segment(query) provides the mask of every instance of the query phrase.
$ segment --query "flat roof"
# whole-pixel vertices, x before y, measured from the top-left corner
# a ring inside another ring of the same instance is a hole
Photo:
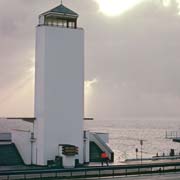
[[[10,117],[5,119],[14,120],[23,120],[24,121],[33,123],[36,119],[35,117]]]
[[[34,117],[9,117],[4,119],[13,120],[21,120],[32,123],[37,119]],[[85,121],[91,121],[95,119],[92,118],[84,118]]]

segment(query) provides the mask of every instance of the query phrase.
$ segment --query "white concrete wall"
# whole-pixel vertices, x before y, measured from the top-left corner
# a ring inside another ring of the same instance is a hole
[[[84,106],[84,33],[82,29],[71,29],[59,27],[41,26],[37,26],[36,53],[35,98],[35,115],[37,119],[35,122],[35,138],[37,138],[36,145],[34,149],[34,154],[37,155],[37,160],[33,161],[40,165],[46,165],[47,160],[55,159],[55,156],[58,155],[58,144],[70,144],[79,147],[79,159],[82,164],[83,162],[83,128]]]
[[[58,152],[59,150],[58,155],[62,157],[62,164],[64,168],[74,168],[75,167],[75,163],[76,155],[72,156],[67,156],[63,154],[62,149],[63,145],[61,146],[59,146]]]
[[[16,130],[12,130],[12,142],[15,143],[16,146],[21,156],[24,161],[24,163],[28,165],[31,164],[31,144],[30,140],[31,136],[31,132],[30,131]]]
[[[84,161],[85,163],[89,163],[90,161],[90,132],[88,131],[84,131]]]
[[[44,65],[45,63],[45,46],[46,48],[45,39],[45,28],[43,28],[37,27],[36,34],[36,49],[35,56],[36,54],[35,61],[35,107],[35,113],[36,121],[34,124],[34,135],[36,139],[36,142],[34,143],[33,150],[33,162],[34,164],[43,165],[45,164],[44,155],[44,124],[45,120],[43,119],[44,117],[44,92],[45,94],[44,87],[45,82],[44,84],[45,75],[44,77],[45,71]]]

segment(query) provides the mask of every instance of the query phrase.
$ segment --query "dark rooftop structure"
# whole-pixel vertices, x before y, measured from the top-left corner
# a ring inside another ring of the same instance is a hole
[[[68,28],[72,28],[76,29],[77,27],[77,19],[79,15],[75,12],[68,8],[62,4],[60,4],[60,5],[50,10],[43,13],[39,16],[39,25],[54,26],[59,26]]]
[[[54,13],[58,13],[59,14],[73,16],[77,18],[78,16],[78,14],[70,9],[66,7],[62,4],[58,6],[42,14]]]

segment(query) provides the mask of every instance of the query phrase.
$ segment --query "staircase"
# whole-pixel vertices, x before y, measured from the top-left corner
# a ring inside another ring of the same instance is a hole
[[[11,144],[0,144],[0,166],[9,166],[20,165],[24,165],[24,163],[14,143],[9,143]]]
[[[101,162],[102,160],[101,159],[101,155],[102,151],[95,143],[91,141],[90,144],[90,162]]]
[[[93,133],[91,133],[90,136],[90,162],[100,162],[101,160],[101,154],[102,152],[106,152],[106,154],[107,154],[110,161],[110,162],[114,162],[114,154],[112,150],[110,148],[98,135],[99,134]]]

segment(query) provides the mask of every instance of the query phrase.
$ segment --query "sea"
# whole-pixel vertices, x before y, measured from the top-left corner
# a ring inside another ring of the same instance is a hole
[[[158,153],[158,155],[162,155],[164,152],[167,156],[170,152],[170,149],[174,149],[176,154],[180,154],[180,143],[176,143],[171,140],[166,138],[166,132],[176,131],[180,134],[180,118],[149,118],[151,117],[146,118],[121,118],[118,120],[100,120],[96,119],[92,121],[84,121],[84,128],[93,132],[100,132],[109,134],[109,142],[108,144],[115,153],[115,163],[117,164],[121,163],[126,159],[135,159],[137,155],[140,159],[141,152],[140,154],[141,149],[140,140],[143,140],[142,149],[142,154],[143,158],[150,158]],[[32,129],[32,124],[18,120],[10,120],[0,119],[0,133],[7,132],[11,132],[12,129],[24,129],[22,130]],[[136,153],[136,149],[138,149],[138,153]]]
[[[85,129],[89,129],[91,131],[96,132],[100,132],[109,133],[109,145],[115,153],[115,163],[117,164],[121,163],[127,159],[136,159],[136,155],[139,159],[141,155],[141,147],[140,140],[143,140],[142,149],[142,158],[151,158],[152,156],[161,155],[166,154],[164,155],[169,155],[171,149],[175,149],[175,154],[180,155],[180,143],[176,143],[171,140],[173,139],[166,139],[166,132],[170,133],[171,132],[177,132],[177,135],[180,135],[180,118],[149,118],[142,117],[140,118],[122,118],[118,120],[97,120],[85,122]],[[138,153],[136,153],[136,149],[138,149]]]

